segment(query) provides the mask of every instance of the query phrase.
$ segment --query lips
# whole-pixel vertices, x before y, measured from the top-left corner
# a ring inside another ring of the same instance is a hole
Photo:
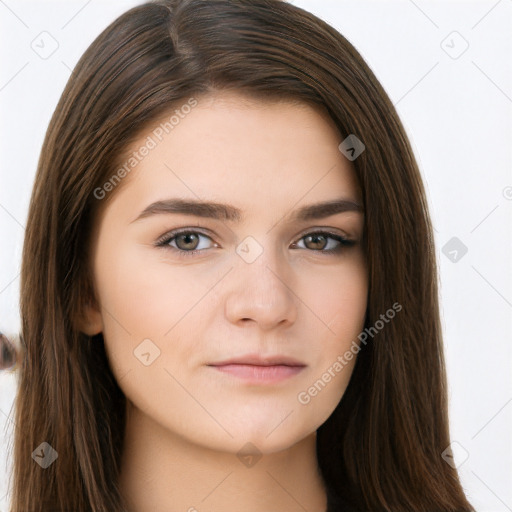
[[[239,356],[218,362],[209,363],[208,366],[246,365],[259,366],[279,366],[302,367],[306,366],[306,364],[294,358],[283,355],[273,355],[263,356],[255,354],[246,354],[248,355]]]
[[[213,363],[206,365],[223,374],[252,385],[273,384],[280,382],[300,373],[307,365],[294,358],[283,355],[273,355],[263,356],[255,354],[248,354]]]

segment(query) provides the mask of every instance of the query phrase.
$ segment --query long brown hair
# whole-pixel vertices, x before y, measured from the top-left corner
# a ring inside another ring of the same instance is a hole
[[[371,342],[362,346],[348,388],[333,414],[317,431],[317,456],[333,511],[338,501],[350,504],[354,510],[400,512],[474,511],[464,495],[456,470],[441,457],[450,443],[445,370],[439,312],[436,263],[431,223],[420,173],[402,124],[387,94],[356,49],[330,25],[304,10],[281,0],[158,0],[130,9],[107,27],[88,48],[73,71],[52,118],[43,144],[28,215],[21,273],[22,356],[16,400],[12,512],[44,511],[121,512],[125,506],[117,484],[125,422],[125,398],[109,367],[101,333],[91,338],[79,331],[74,320],[94,297],[88,257],[92,228],[101,205],[94,192],[115,174],[122,152],[150,124],[189,99],[227,88],[260,100],[285,99],[324,107],[344,137],[354,134],[364,143],[365,151],[353,162],[364,199],[366,251],[370,278],[366,326],[371,328],[391,304],[399,303],[403,309]],[[33,451],[49,454],[50,446],[59,458],[45,469],[33,461]]]

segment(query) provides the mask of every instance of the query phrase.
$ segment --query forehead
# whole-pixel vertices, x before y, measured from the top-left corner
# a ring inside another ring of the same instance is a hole
[[[311,202],[316,198],[331,199],[342,197],[356,199],[360,196],[357,178],[351,163],[339,151],[338,146],[342,140],[336,125],[324,109],[305,103],[259,100],[230,91],[197,99],[195,107],[180,110],[179,106],[164,114],[140,134],[123,155],[125,162],[139,152],[137,162],[126,176],[116,192],[125,204],[137,209],[151,201],[173,197],[214,199],[220,201],[227,200],[243,209],[245,204],[262,208],[279,203],[284,207],[298,201]],[[144,146],[150,147],[141,159],[140,154]]]

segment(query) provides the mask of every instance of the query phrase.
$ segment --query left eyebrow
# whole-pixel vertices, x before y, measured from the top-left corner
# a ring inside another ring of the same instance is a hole
[[[348,212],[355,212],[363,214],[364,212],[363,206],[354,201],[346,199],[336,199],[331,201],[327,201],[302,207],[296,211],[290,220],[297,221],[306,221],[325,218],[336,214]]]
[[[190,199],[185,199],[173,198],[155,202],[146,207],[131,223],[150,216],[162,214],[181,214],[205,218],[210,218],[234,222],[238,222],[242,221],[244,217],[241,210],[231,205],[227,204]],[[290,221],[306,221],[325,218],[337,214],[348,212],[357,212],[363,214],[364,210],[360,204],[352,200],[346,199],[335,199],[331,200],[304,206],[296,210],[291,217]]]

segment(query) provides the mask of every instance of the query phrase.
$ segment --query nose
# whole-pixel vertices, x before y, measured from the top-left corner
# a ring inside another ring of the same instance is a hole
[[[299,300],[293,290],[293,280],[289,266],[279,262],[277,256],[267,247],[254,262],[249,263],[241,259],[237,261],[233,270],[230,275],[229,289],[225,303],[225,316],[231,323],[241,325],[249,323],[255,323],[263,330],[270,330],[280,325],[287,326],[295,322],[297,314],[297,304]]]

